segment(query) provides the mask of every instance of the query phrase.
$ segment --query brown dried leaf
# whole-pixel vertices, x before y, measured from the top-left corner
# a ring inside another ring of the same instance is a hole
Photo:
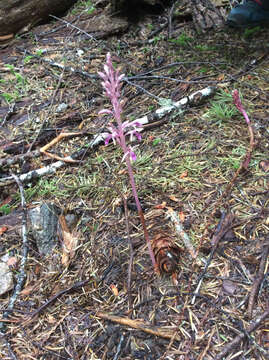
[[[225,292],[230,295],[234,295],[235,291],[236,293],[237,288],[236,284],[233,281],[229,280],[224,280],[222,285],[224,292]]]
[[[0,227],[0,235],[1,235],[5,232],[7,231],[8,227],[4,226]]]
[[[263,160],[261,161],[260,161],[259,165],[262,171],[263,170],[264,172],[268,172],[269,170],[269,160]]]
[[[187,170],[185,171],[181,174],[179,178],[182,179],[188,176],[188,171]]]
[[[117,296],[119,295],[119,293],[116,285],[112,284],[111,283],[110,287],[114,295]]]
[[[64,215],[59,216],[59,223],[61,227],[61,232],[63,243],[63,248],[62,246],[63,251],[62,256],[62,264],[67,267],[70,262],[70,260],[74,257],[76,248],[78,243],[78,235],[77,237],[74,231],[71,233],[68,228]]]
[[[171,195],[170,194],[169,199],[175,202],[179,202],[180,201],[179,198],[175,197],[177,196]]]

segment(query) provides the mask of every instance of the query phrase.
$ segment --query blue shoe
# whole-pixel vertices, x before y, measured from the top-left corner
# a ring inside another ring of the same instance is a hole
[[[242,4],[237,6],[233,8],[228,16],[226,21],[227,25],[234,27],[250,27],[262,25],[269,25],[269,10],[268,5],[265,0],[266,7],[259,4],[253,0],[246,0]]]

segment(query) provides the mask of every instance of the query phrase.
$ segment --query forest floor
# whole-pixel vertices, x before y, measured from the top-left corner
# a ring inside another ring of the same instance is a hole
[[[108,1],[78,2],[64,17],[36,27],[1,47],[0,119],[0,255],[9,257],[14,278],[22,287],[11,305],[13,290],[1,295],[1,314],[8,308],[12,310],[1,319],[1,359],[164,359],[171,360],[256,359],[266,360],[269,348],[269,281],[268,274],[269,180],[268,133],[269,105],[269,29],[260,28],[237,30],[226,27],[221,21],[221,14],[225,17],[230,8],[223,7],[217,15],[216,26],[206,26],[198,12],[179,1],[165,8],[142,6],[112,17],[109,12]],[[103,142],[93,146],[93,138],[105,130],[109,117],[97,115],[102,108],[110,108],[109,100],[104,96],[98,72],[102,71],[109,51],[116,69],[125,74],[122,87],[125,120],[131,121],[148,116],[149,122],[143,129],[141,142],[135,141],[132,146],[138,159],[132,163],[139,196],[142,203],[147,228],[159,261],[173,260],[175,266],[171,274],[157,274],[153,269],[136,209],[121,148],[111,142],[106,147]],[[56,204],[64,215],[73,214],[77,220],[74,227],[56,235],[58,243],[52,253],[44,257],[39,253],[29,223],[23,242],[21,232],[24,216],[19,188],[11,174],[16,174],[21,181],[27,210],[43,202]],[[250,119],[250,128],[233,103],[232,93],[235,88],[239,91],[243,105]],[[155,111],[187,97],[187,105],[158,117]],[[196,96],[198,101],[189,101],[191,94],[205,88],[213,93],[207,97]],[[61,134],[75,133],[52,143],[45,154],[39,150]],[[128,289],[128,272],[130,261],[130,241],[133,245],[131,280]],[[178,217],[177,228],[169,215],[173,211]],[[72,163],[61,159],[69,156],[78,161]],[[171,255],[174,247],[180,248],[178,256]],[[19,281],[24,268],[25,282]],[[252,128],[254,141],[250,140]]]

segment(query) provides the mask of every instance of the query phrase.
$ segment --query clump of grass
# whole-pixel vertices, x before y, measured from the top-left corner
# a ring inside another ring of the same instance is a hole
[[[224,122],[231,119],[237,112],[237,111],[233,104],[233,99],[231,94],[227,93],[223,90],[222,90],[216,95],[214,100],[210,102],[211,105],[209,109],[204,116],[204,117],[209,118],[216,121],[221,125]]]

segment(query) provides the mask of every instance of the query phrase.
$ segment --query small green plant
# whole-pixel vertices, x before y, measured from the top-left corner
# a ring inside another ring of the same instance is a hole
[[[11,208],[9,204],[5,204],[1,206],[0,209],[0,213],[4,215],[8,215],[11,211]]]
[[[162,37],[160,36],[156,36],[152,39],[152,42],[155,46],[161,39],[162,41]]]
[[[201,67],[198,71],[203,74],[208,72],[210,70],[206,67]]]
[[[174,39],[169,39],[169,42],[173,43],[180,46],[185,47],[188,45],[189,45],[189,43],[193,41],[193,38],[189,37],[186,33],[183,32],[178,38]]]
[[[253,28],[247,28],[244,30],[243,37],[246,38],[246,39],[251,37],[257,34],[261,29],[261,27],[259,26],[257,26]]]
[[[142,50],[144,54],[145,52],[145,54],[149,52],[151,50],[147,47],[144,47]]]
[[[24,85],[25,85],[26,81],[25,79],[19,72],[15,71],[15,67],[14,66],[10,64],[6,64],[5,67],[10,70],[10,72],[16,79],[17,84]]]
[[[157,138],[153,140],[152,143],[153,146],[156,146],[162,142],[162,139],[161,138]]]
[[[17,97],[18,96],[14,96],[14,94],[7,93],[3,93],[1,94],[3,98],[4,98],[7,103],[11,103],[15,101]]]
[[[33,57],[34,56],[29,55],[25,57],[24,60],[24,64],[26,64],[30,62]]]
[[[35,55],[41,57],[39,56],[43,56],[41,55],[45,52],[44,51],[43,49],[40,49],[36,50],[36,51]]]
[[[21,98],[21,94],[23,90],[24,91],[27,84],[27,82],[25,78],[20,74],[12,64],[5,64],[5,68],[8,69],[11,75],[7,80],[2,79],[0,83],[2,84],[9,85],[10,89],[12,89],[11,92],[6,91],[6,88],[2,89],[2,91],[1,95],[5,100],[7,103],[11,103],[17,101]]]
[[[75,15],[79,13],[80,13],[82,8],[89,14],[91,14],[95,9],[94,5],[92,4],[92,0],[86,0],[88,1],[83,0],[76,2],[76,5],[72,11],[72,14]]]
[[[228,120],[237,113],[236,109],[233,104],[233,100],[232,95],[231,95],[223,90],[222,90],[215,96],[215,100],[211,101],[211,106],[207,113],[204,116],[207,118],[218,121],[221,125],[222,121]]]
[[[212,51],[216,50],[216,47],[215,46],[211,46],[198,44],[194,46],[194,50],[195,49],[199,51]]]

